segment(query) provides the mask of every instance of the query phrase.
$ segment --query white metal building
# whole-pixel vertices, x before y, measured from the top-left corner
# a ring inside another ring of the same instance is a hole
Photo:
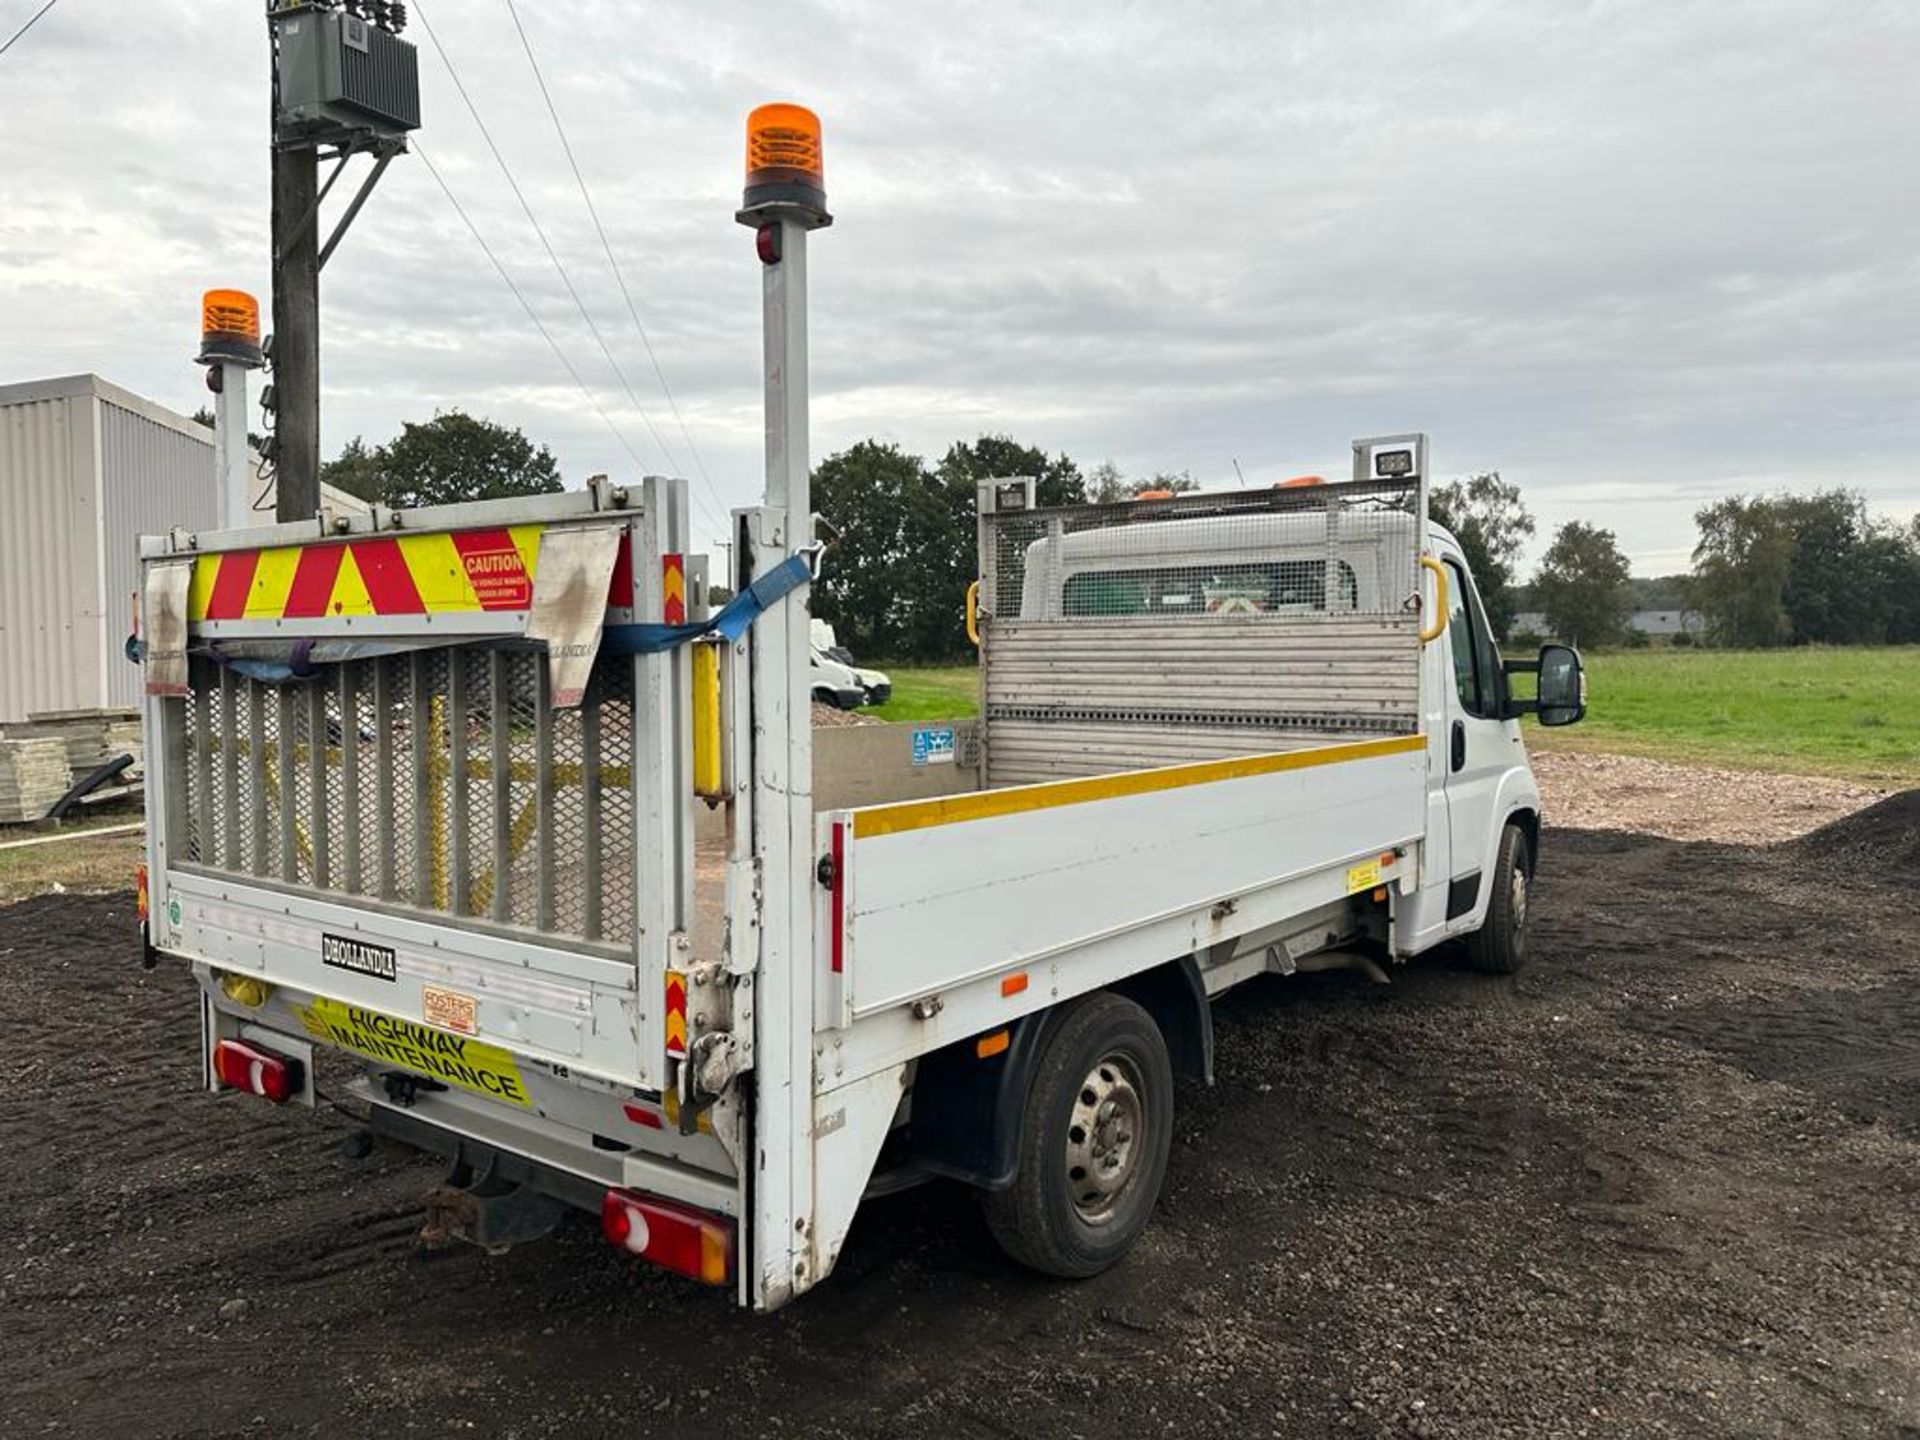
[[[131,623],[130,598],[138,583],[137,535],[216,524],[217,506],[211,430],[92,374],[0,386],[0,618],[0,722],[19,721],[32,712],[135,705],[140,671],[124,658],[123,645]]]
[[[218,529],[218,500],[212,429],[91,374],[0,386],[0,723],[21,721],[33,713],[137,704],[139,671],[123,657],[137,575],[137,536],[178,529]],[[273,523],[270,481],[256,480],[249,523]],[[322,499],[339,511],[362,512],[365,503],[325,486]]]

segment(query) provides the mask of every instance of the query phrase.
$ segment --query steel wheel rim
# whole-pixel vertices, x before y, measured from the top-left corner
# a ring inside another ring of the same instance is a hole
[[[1527,918],[1529,899],[1529,880],[1523,867],[1515,866],[1510,877],[1510,916],[1516,938],[1523,932]]]
[[[1134,1060],[1115,1052],[1104,1056],[1092,1067],[1078,1089],[1068,1121],[1064,1162],[1066,1178],[1074,1209],[1084,1223],[1099,1226],[1112,1220],[1137,1180],[1145,1151],[1146,1116],[1143,1078]]]

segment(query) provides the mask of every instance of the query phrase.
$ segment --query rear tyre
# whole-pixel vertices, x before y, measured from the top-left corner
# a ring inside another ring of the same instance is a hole
[[[1135,1002],[1106,991],[1075,1000],[1053,1027],[1038,1056],[1022,1115],[1018,1171],[1010,1188],[985,1195],[984,1208],[989,1228],[1008,1256],[1042,1273],[1068,1278],[1090,1277],[1117,1263],[1148,1223],[1164,1180],[1172,1134],[1173,1080],[1165,1042],[1153,1018]]]
[[[1527,956],[1527,931],[1533,863],[1528,835],[1517,825],[1506,826],[1499,845],[1487,915],[1481,928],[1466,939],[1468,959],[1474,969],[1491,974],[1514,974],[1522,968]]]

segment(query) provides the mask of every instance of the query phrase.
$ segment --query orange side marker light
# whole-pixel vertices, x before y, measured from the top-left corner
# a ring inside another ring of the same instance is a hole
[[[985,1059],[1006,1051],[1010,1044],[1010,1030],[1002,1030],[981,1038],[976,1043],[976,1054],[978,1058]]]

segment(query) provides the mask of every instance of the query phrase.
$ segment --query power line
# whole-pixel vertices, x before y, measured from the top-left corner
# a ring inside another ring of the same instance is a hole
[[[59,0],[46,0],[45,4],[14,33],[4,44],[0,44],[0,56],[3,56],[57,4]]]
[[[479,112],[447,51],[439,39],[424,8],[416,2],[414,9],[464,103],[581,317],[664,458],[669,469],[677,467],[672,453],[615,357],[603,334],[593,319],[571,277]],[[707,519],[725,533],[727,526],[710,515]]]
[[[552,122],[625,303],[689,453],[711,497],[722,513],[727,513],[702,457],[681,412],[618,261],[544,76],[518,12],[515,0],[505,1]]]
[[[625,436],[618,428],[533,308],[521,288],[508,271],[416,139],[411,142],[412,152],[419,158],[495,269],[514,295],[532,323],[613,436],[627,452],[637,467],[644,470],[644,464]]]

